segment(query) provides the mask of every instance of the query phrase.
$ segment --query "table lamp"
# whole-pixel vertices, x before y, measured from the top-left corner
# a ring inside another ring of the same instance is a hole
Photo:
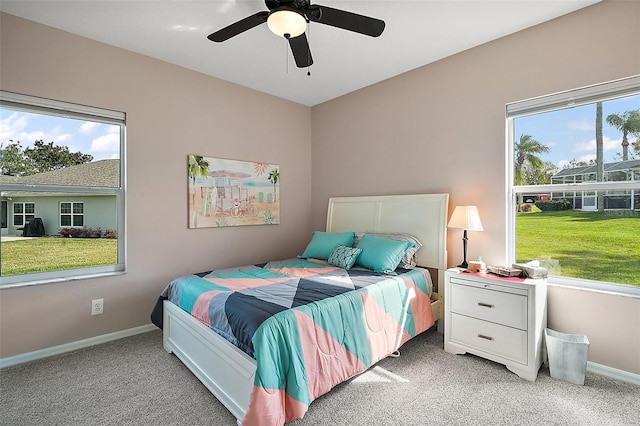
[[[468,240],[467,231],[483,231],[483,229],[476,205],[475,206],[456,206],[447,226],[453,229],[464,229],[463,238],[463,262],[457,267],[466,269],[468,267],[467,258],[467,242]]]

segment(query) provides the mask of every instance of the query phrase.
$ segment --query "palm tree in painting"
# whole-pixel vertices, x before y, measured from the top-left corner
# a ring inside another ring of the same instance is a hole
[[[622,144],[622,158],[624,161],[628,160],[628,148],[630,144],[628,140],[628,135],[633,135],[640,138],[640,110],[631,110],[625,112],[622,114],[611,114],[607,116],[606,121],[607,123],[623,133]]]
[[[209,163],[202,156],[194,155],[188,155],[188,175],[191,180],[192,192],[192,221],[193,227],[197,227],[197,220],[196,197],[196,188],[195,186],[197,177],[207,177],[209,170]]]
[[[526,181],[526,173],[524,173],[525,165],[529,166],[535,170],[542,168],[545,163],[536,155],[542,153],[549,152],[550,148],[536,140],[532,136],[523,134],[518,141],[515,142],[514,147],[514,185],[521,185],[532,184]],[[522,202],[522,193],[518,193],[518,200],[517,204],[519,212]]]
[[[276,185],[278,182],[280,177],[279,170],[275,169],[270,172],[269,171],[268,180],[273,184],[274,188],[274,202],[276,202],[277,201],[276,196],[277,198],[276,191]]]

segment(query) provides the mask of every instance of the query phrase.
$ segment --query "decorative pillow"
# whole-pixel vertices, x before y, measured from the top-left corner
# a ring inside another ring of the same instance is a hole
[[[354,264],[359,255],[363,250],[359,248],[350,247],[339,245],[332,252],[328,259],[328,263],[335,266],[346,269],[350,269]]]
[[[355,232],[332,233],[328,232],[316,231],[312,234],[312,239],[306,248],[303,254],[298,257],[303,258],[312,258],[324,260],[327,260],[335,248],[339,245],[351,247],[353,244],[355,236]]]
[[[411,269],[417,266],[417,260],[416,253],[422,246],[419,240],[410,234],[402,233],[379,233],[367,232],[367,234],[397,241],[407,241],[413,243],[413,246],[409,248],[403,256],[398,266],[405,269]],[[356,233],[354,246],[357,246],[364,233]]]
[[[397,268],[402,258],[409,248],[412,248],[414,244],[408,241],[399,241],[383,238],[369,234],[364,234],[359,242],[357,247],[363,249],[355,264],[377,272],[392,273]]]

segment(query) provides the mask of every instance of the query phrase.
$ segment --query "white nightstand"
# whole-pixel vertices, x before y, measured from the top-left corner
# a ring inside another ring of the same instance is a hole
[[[450,353],[461,354],[468,352],[505,365],[510,370],[526,380],[535,381],[539,368],[543,361],[543,335],[546,324],[546,303],[547,285],[545,279],[504,278],[490,273],[467,273],[455,267],[445,272],[445,333],[444,350]]]

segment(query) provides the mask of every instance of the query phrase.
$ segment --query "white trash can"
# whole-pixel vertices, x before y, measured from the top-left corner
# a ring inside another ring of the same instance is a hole
[[[552,378],[566,381],[580,385],[584,385],[589,346],[590,343],[585,335],[563,333],[545,328],[545,336],[550,374]]]

